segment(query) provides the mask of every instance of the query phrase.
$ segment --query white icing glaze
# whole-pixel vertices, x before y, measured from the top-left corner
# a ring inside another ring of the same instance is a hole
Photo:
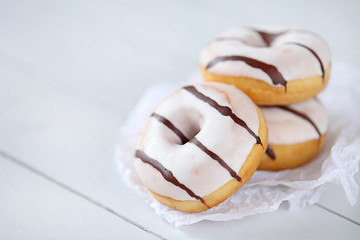
[[[306,120],[290,112],[278,107],[260,107],[261,110],[265,117],[268,128],[268,140],[269,144],[294,144],[316,139],[319,139],[319,135],[313,125]],[[327,131],[328,125],[326,113],[319,101],[314,99],[310,99],[305,101],[286,106],[308,116],[317,127],[322,135]]]
[[[184,89],[179,89],[164,99],[157,107],[154,112],[166,118],[190,140],[195,135],[198,140],[211,151],[212,151],[225,161],[231,169],[238,173],[256,142],[255,138],[244,128],[234,122],[230,117],[221,115],[217,110]],[[213,192],[233,178],[228,171],[193,143],[181,144],[180,138],[171,130],[155,118],[151,116],[139,142],[138,149],[142,150],[150,157],[157,160],[167,169],[171,171],[178,181],[186,186],[197,195],[202,197]],[[204,83],[194,85],[198,91],[211,98],[220,105],[230,107],[235,115],[244,121],[253,132],[258,136],[259,124],[259,117],[256,107],[246,95],[233,86],[219,83]],[[143,183],[151,190],[159,194],[179,200],[195,200],[182,189],[165,180],[158,170],[136,157],[135,164],[139,176]]]
[[[230,29],[216,38],[222,38],[226,37],[243,39],[245,41],[232,40],[220,41],[215,39],[205,46],[200,55],[200,64],[204,67],[215,58],[222,56],[238,55],[256,59],[265,63],[275,66],[282,75],[286,81],[290,81],[314,76],[322,74],[320,65],[318,60],[310,51],[303,47],[293,44],[287,44],[290,42],[294,42],[302,44],[312,49],[318,56],[323,64],[324,68],[330,67],[330,52],[328,47],[324,40],[314,33],[305,30],[284,26],[256,27],[256,30],[249,27],[242,27]],[[260,69],[254,68],[241,61],[224,61],[216,64],[207,70],[208,72],[219,75],[242,76],[258,79],[266,82],[271,85],[280,87],[282,85],[274,85],[268,75]],[[263,31],[269,33],[276,33],[287,32],[279,36],[272,42],[270,47],[267,47],[261,36],[255,30]]]

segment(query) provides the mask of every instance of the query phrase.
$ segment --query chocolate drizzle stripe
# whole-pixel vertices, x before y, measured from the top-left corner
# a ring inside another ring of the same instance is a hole
[[[212,60],[206,65],[206,69],[208,69],[220,62],[227,61],[242,61],[252,67],[260,69],[268,75],[271,79],[274,85],[280,84],[284,86],[286,92],[286,86],[287,82],[282,75],[275,66],[259,61],[259,60],[243,56],[231,55],[229,56],[221,56],[216,58]],[[266,47],[270,47],[273,41],[278,37],[285,34],[292,32],[297,32],[315,35],[315,34],[309,31],[305,30],[288,30],[277,33],[270,33],[262,31],[253,28],[249,28],[255,32],[259,34],[266,45]],[[319,57],[316,52],[312,49],[300,43],[293,42],[289,42],[289,44],[295,44],[304,48],[311,52],[318,61],[322,72],[322,77],[324,82],[325,70],[324,65]],[[223,40],[237,40],[246,43],[244,40],[238,37],[234,37],[228,36],[230,37],[220,37],[214,40],[220,41]]]
[[[194,144],[198,147],[210,157],[215,160],[224,168],[229,172],[231,176],[237,180],[239,182],[241,182],[241,179],[234,170],[229,167],[226,162],[222,159],[216,154],[210,150],[205,146],[195,137],[189,141]]]
[[[276,158],[275,154],[273,150],[270,145],[271,144],[269,144],[266,150],[266,154],[273,160],[277,159]]]
[[[321,137],[321,135],[322,135],[320,131],[316,125],[307,115],[296,110],[290,108],[286,106],[277,106],[277,107],[289,112],[290,112],[302,118],[307,121],[313,126],[317,133],[318,133],[319,137]]]
[[[160,162],[156,160],[151,158],[142,151],[140,150],[136,150],[135,157],[138,158],[145,163],[149,164],[161,173],[165,180],[184,190],[192,197],[200,201],[207,206],[208,206],[202,198],[194,193],[187,187],[183,184],[178,181],[170,170],[166,169]]]
[[[287,44],[292,44],[300,46],[306,49],[314,55],[314,56],[317,60],[319,62],[322,74],[322,77],[324,81],[325,71],[324,66],[320,58],[315,51],[307,46],[304,45],[296,42],[290,42]]]
[[[284,34],[291,32],[297,32],[304,33],[312,35],[315,35],[311,32],[306,30],[289,30],[285,31],[275,34],[273,34],[261,31],[255,30],[253,31],[255,31],[260,35],[268,47],[271,46],[272,41],[273,41],[278,37]],[[320,58],[316,52],[314,50],[307,46],[300,43],[294,42],[288,42],[285,44],[292,44],[297,45],[306,49],[316,58],[319,63],[321,69],[323,81],[326,79],[324,79],[325,73],[325,69],[323,64]]]
[[[207,103],[212,107],[216,109],[218,112],[224,116],[229,116],[236,123],[244,128],[256,139],[256,143],[262,145],[262,143],[260,137],[255,134],[247,125],[244,121],[236,116],[229,107],[220,105],[214,100],[198,91],[194,86],[185,86],[183,88],[192,94],[199,99]]]
[[[224,56],[218,57],[212,60],[206,65],[206,69],[208,69],[220,62],[227,61],[241,61],[254,68],[260,69],[270,77],[274,85],[276,85],[280,84],[286,87],[287,82],[282,75],[275,66],[259,61],[259,60],[243,56],[233,55],[229,56]]]
[[[167,119],[164,117],[156,113],[152,113],[151,116],[158,120],[158,121],[162,123],[176,134],[180,139],[182,144],[189,142],[189,139],[176,127]]]
[[[188,142],[192,143],[198,147],[210,157],[215,160],[230,173],[231,176],[236,179],[240,182],[241,180],[241,178],[237,175],[235,171],[231,169],[223,159],[222,159],[216,154],[210,150],[205,146],[196,138],[195,137],[189,141],[188,138],[186,142]],[[159,114],[154,113],[151,115],[156,114],[157,116],[159,116],[155,118],[168,127],[172,130],[173,130],[175,134],[179,136],[179,138],[181,138],[180,136],[184,136],[184,134],[178,129],[168,120]],[[179,133],[179,134],[175,132],[176,131],[180,132]],[[169,125],[172,126],[174,127],[169,127]]]

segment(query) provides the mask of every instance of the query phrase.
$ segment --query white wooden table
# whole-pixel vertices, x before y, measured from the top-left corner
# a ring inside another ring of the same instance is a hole
[[[276,3],[272,1],[196,1],[98,1],[11,1],[1,0],[0,5],[0,239],[340,239],[360,239],[360,204],[350,207],[341,188],[334,187],[324,194],[319,203],[297,211],[290,211],[284,208],[272,213],[247,217],[241,220],[225,222],[203,222],[177,229],[168,224],[126,186],[119,175],[114,160],[114,146],[119,135],[119,130],[127,115],[147,87],[155,83],[183,81],[198,65],[199,50],[213,36],[231,26],[262,23],[285,23],[305,27],[317,32],[327,40],[332,50],[333,60],[345,62],[352,68],[359,69],[360,61],[359,1],[283,1]],[[360,183],[360,175],[356,174],[357,182]]]

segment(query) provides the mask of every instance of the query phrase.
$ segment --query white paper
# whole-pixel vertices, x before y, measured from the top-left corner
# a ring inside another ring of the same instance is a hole
[[[172,91],[185,84],[155,86],[147,91],[132,112],[121,131],[121,140],[117,147],[117,161],[121,175],[131,188],[154,209],[156,213],[160,214],[170,223],[177,227],[192,224],[203,220],[224,221],[242,218],[246,216],[262,213],[276,211],[282,202],[288,202],[290,209],[302,208],[309,204],[313,204],[319,201],[320,195],[332,184],[341,185],[350,204],[355,205],[357,200],[359,188],[356,183],[353,176],[359,170],[360,152],[360,103],[360,74],[353,71],[343,64],[338,63],[333,65],[331,78],[328,86],[318,97],[327,109],[329,121],[329,130],[323,151],[311,162],[301,167],[295,169],[276,172],[266,171],[256,171],[252,178],[238,191],[226,201],[218,206],[204,212],[192,214],[181,212],[170,208],[156,201],[141,182],[137,175],[133,165],[135,148],[140,134],[150,114],[158,102]],[[193,74],[188,81],[193,82],[201,80],[200,72]]]

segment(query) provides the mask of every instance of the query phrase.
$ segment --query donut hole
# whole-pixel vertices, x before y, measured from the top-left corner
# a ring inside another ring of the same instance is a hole
[[[178,138],[177,144],[181,145],[185,145],[188,142],[195,138],[198,133],[200,132],[204,121],[204,117],[197,111],[193,109],[184,109],[183,113],[180,118],[179,116],[178,119],[179,122],[178,126],[180,127],[179,129],[184,136],[186,138]]]
[[[200,127],[200,123],[198,122],[196,123],[191,123],[188,134],[186,135],[188,139],[189,140],[182,144],[182,145],[186,144],[186,143],[194,138],[195,138],[195,136],[199,133],[201,129]]]

